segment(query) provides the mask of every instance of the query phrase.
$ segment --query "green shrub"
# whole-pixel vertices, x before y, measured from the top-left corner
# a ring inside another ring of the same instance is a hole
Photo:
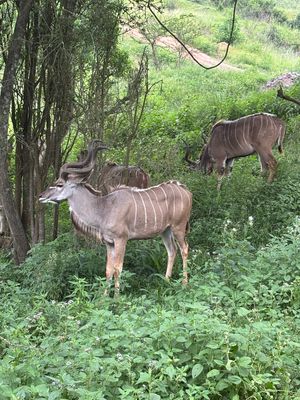
[[[9,266],[2,266],[2,277],[6,279],[10,278],[18,282],[24,287],[28,288],[33,293],[38,293],[46,295],[48,299],[59,300],[65,299],[71,292],[70,281],[74,275],[85,279],[92,283],[98,275],[105,276],[105,264],[104,249],[97,245],[89,248],[82,238],[76,237],[74,233],[60,235],[57,240],[44,244],[37,245],[32,248],[26,260],[21,267]]]
[[[96,287],[81,278],[72,279],[70,296],[67,302],[48,301],[44,296],[31,295],[29,291],[11,282],[0,283],[1,301],[0,307],[1,339],[0,389],[2,398],[35,399],[41,398],[66,399],[187,399],[201,398],[215,400],[221,398],[242,399],[250,397],[261,399],[297,399],[300,392],[298,365],[300,345],[297,339],[299,298],[300,232],[299,219],[279,238],[272,239],[266,247],[256,251],[246,239],[241,240],[231,223],[223,227],[223,243],[201,266],[195,250],[190,262],[191,281],[186,289],[177,282],[172,282],[159,290],[155,283],[139,293],[124,294],[116,301],[99,295]]]

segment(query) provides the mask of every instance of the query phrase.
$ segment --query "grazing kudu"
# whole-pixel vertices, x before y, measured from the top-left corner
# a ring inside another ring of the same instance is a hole
[[[108,194],[116,188],[123,185],[132,187],[145,188],[149,186],[150,179],[148,174],[141,168],[137,166],[132,166],[120,165],[114,162],[109,161],[105,163],[99,172],[99,176],[93,180],[96,184],[96,188],[104,195]],[[82,150],[77,157],[78,161],[82,161],[87,157],[88,151],[86,150]]]
[[[222,121],[218,122],[213,126],[211,136],[208,142],[204,147],[201,153],[199,160],[196,162],[190,160],[188,152],[186,152],[185,159],[193,168],[201,170],[205,173],[209,174],[216,168],[218,175],[218,191],[221,186],[221,180],[224,175],[229,175],[231,171],[234,159],[257,153],[260,160],[262,172],[269,171],[268,182],[272,182],[276,171],[277,162],[272,153],[273,146],[277,143],[279,152],[283,152],[283,141],[285,133],[285,124],[277,116],[266,113],[258,113],[251,115],[245,116],[233,121]]]
[[[115,163],[111,162],[107,162],[102,168],[98,179],[97,186],[98,190],[104,195],[109,193],[119,186],[124,185],[132,187],[143,188],[147,188],[149,185],[149,176],[142,168],[135,166],[131,166],[119,165]]]
[[[146,189],[133,188],[123,186],[104,196],[85,182],[95,165],[95,152],[107,147],[98,143],[96,148],[90,144],[87,159],[81,163],[66,164],[61,167],[60,176],[54,185],[40,195],[40,201],[44,203],[53,202],[58,203],[64,200],[68,200],[72,221],[78,231],[95,238],[106,245],[107,252],[106,271],[106,278],[109,283],[114,275],[115,291],[116,295],[119,290],[119,279],[122,269],[127,241],[131,239],[148,239],[160,235],[168,252],[168,260],[166,274],[167,278],[171,277],[172,270],[176,255],[176,241],[180,249],[183,263],[183,283],[187,283],[188,279],[187,267],[188,245],[185,239],[188,230],[192,201],[192,195],[185,186],[176,181],[171,181]]]

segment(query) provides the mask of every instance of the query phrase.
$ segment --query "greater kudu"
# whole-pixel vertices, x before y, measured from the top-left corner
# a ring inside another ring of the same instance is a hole
[[[128,165],[121,165],[114,162],[108,161],[102,167],[99,172],[98,176],[93,175],[92,180],[99,191],[104,195],[108,194],[116,188],[123,185],[133,187],[141,188],[145,188],[149,187],[150,180],[149,176],[141,167]],[[86,159],[88,152],[87,150],[82,150],[77,157],[78,161]]]
[[[279,152],[283,152],[283,141],[285,133],[285,124],[277,116],[266,113],[259,113],[251,115],[245,116],[233,121],[220,121],[213,126],[211,136],[208,142],[204,147],[198,161],[190,161],[188,152],[186,152],[185,159],[191,166],[192,168],[201,170],[205,173],[209,174],[216,168],[218,175],[218,189],[220,189],[222,176],[230,174],[234,159],[257,153],[260,160],[262,172],[269,170],[268,182],[272,182],[276,171],[277,162],[272,153],[273,146],[277,143]]]
[[[104,195],[109,193],[119,186],[123,185],[132,187],[143,188],[147,188],[149,185],[149,175],[141,168],[137,166],[132,166],[120,165],[116,163],[111,162],[107,162],[100,170],[100,174],[98,178],[97,185],[98,190]]]
[[[185,238],[188,230],[192,201],[192,195],[185,186],[176,181],[171,181],[146,189],[131,188],[123,186],[104,196],[87,184],[86,180],[90,174],[95,164],[95,151],[107,147],[98,143],[96,148],[90,145],[87,159],[81,163],[66,164],[61,167],[60,176],[54,185],[40,195],[40,201],[44,203],[52,202],[58,203],[64,200],[68,200],[72,221],[78,231],[95,238],[107,247],[106,278],[109,283],[114,275],[115,293],[119,292],[119,279],[122,269],[127,241],[131,239],[146,239],[161,235],[168,254],[166,278],[171,277],[172,270],[176,255],[176,241],[180,249],[183,263],[183,283],[187,283],[188,279],[187,267],[188,245]]]

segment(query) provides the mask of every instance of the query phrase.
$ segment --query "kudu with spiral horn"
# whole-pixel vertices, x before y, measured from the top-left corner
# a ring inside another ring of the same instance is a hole
[[[166,274],[167,279],[171,276],[176,254],[177,244],[180,250],[183,264],[183,283],[187,283],[188,279],[187,267],[188,247],[186,240],[186,235],[189,229],[189,221],[192,204],[192,195],[184,185],[176,181],[170,181],[145,189],[126,187],[121,187],[107,195],[103,196],[85,182],[93,168],[95,163],[95,152],[107,147],[100,144],[89,147],[88,158],[81,163],[65,164],[61,169],[60,177],[54,186],[48,189],[40,195],[40,201],[44,203],[53,202],[58,203],[65,200],[69,203],[72,221],[76,228],[82,233],[93,237],[105,244],[107,252],[106,271],[106,278],[109,283],[114,275],[115,293],[119,292],[119,279],[122,269],[127,241],[133,239],[148,239],[160,235],[168,252],[168,260]]]

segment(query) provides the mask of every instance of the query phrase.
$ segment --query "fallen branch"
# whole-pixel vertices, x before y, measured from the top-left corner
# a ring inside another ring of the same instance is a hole
[[[283,92],[282,86],[281,85],[277,92],[277,97],[279,97],[283,99],[294,103],[298,105],[300,105],[300,100],[298,100],[289,96],[285,95]]]

